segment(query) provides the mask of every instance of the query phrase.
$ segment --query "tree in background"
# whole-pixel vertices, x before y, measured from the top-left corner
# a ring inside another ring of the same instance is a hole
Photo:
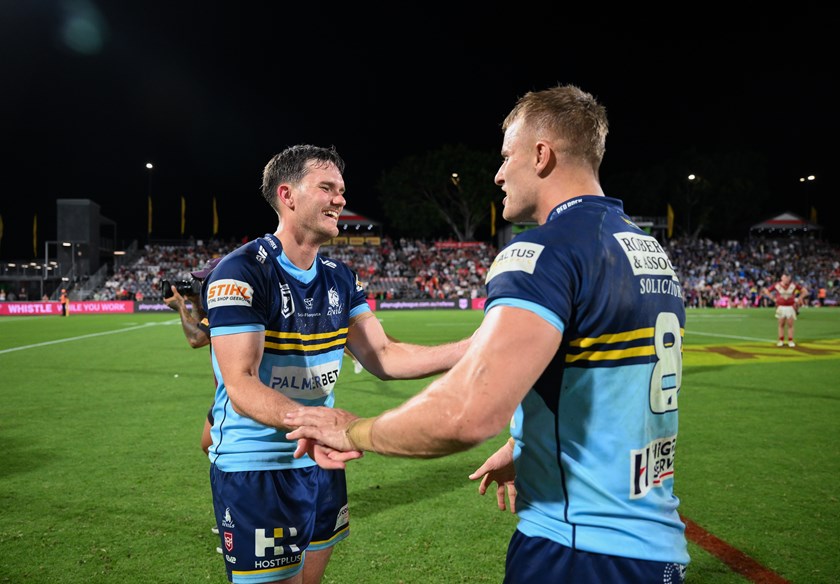
[[[664,216],[668,204],[672,205],[675,215],[675,235],[692,238],[707,237],[714,240],[743,238],[748,235],[750,226],[767,216],[785,210],[778,208],[779,203],[769,197],[770,190],[765,161],[755,151],[733,148],[706,153],[693,149],[678,153],[654,166],[645,168],[635,168],[610,173],[606,163],[601,171],[605,194],[623,199],[626,213],[632,216]],[[694,175],[695,179],[689,180],[689,175]]]
[[[454,237],[461,241],[490,238],[490,203],[500,203],[503,193],[492,181],[501,163],[498,153],[474,150],[462,145],[446,145],[441,148],[418,155],[411,155],[401,160],[391,169],[383,173],[377,184],[382,208],[390,229],[402,236],[423,238]]]
[[[767,216],[785,210],[772,198],[766,163],[756,151],[736,147],[707,152],[694,149],[679,152],[655,165],[643,168],[631,167],[615,171],[607,159],[601,173],[606,195],[623,199],[626,212],[633,216],[664,216],[669,203],[675,212],[675,236],[694,238],[706,237],[716,240],[745,238],[750,226]],[[502,191],[492,182],[501,162],[498,153],[478,151],[463,145],[447,146],[404,158],[383,174],[377,184],[381,204],[390,232],[402,236],[424,238],[454,237],[461,241],[490,238],[490,202],[496,203],[500,222]],[[695,175],[695,180],[688,180],[689,173]]]

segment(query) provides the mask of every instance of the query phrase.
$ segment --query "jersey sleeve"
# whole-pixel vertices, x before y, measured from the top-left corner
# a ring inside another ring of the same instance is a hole
[[[208,279],[204,296],[210,326],[213,334],[217,334],[222,327],[253,327],[264,330],[269,323],[270,309],[272,303],[271,290],[265,273],[270,267],[257,260],[258,254],[245,253],[241,248],[237,253],[228,254],[218,265]]]
[[[570,267],[571,258],[560,256],[547,247],[538,237],[520,237],[498,253],[489,270],[485,281],[488,293],[487,310],[500,305],[515,306],[533,311],[561,331],[570,316],[573,304],[573,296],[575,273]]]

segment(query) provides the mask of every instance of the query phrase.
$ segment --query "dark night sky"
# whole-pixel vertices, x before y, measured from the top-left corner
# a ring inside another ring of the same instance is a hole
[[[481,15],[435,10],[430,3],[400,3],[398,12],[351,4],[341,13],[321,4],[292,9],[284,2],[267,9],[254,2],[108,2],[92,0],[20,2],[0,0],[0,111],[4,147],[0,209],[4,224],[0,259],[32,258],[32,216],[38,214],[39,256],[45,239],[55,239],[56,198],[93,199],[116,224],[119,243],[146,238],[147,161],[153,162],[154,237],[180,238],[180,196],[187,200],[187,235],[210,236],[212,196],[218,199],[221,237],[254,237],[276,228],[276,218],[259,193],[262,168],[272,155],[291,143],[335,144],[345,159],[348,208],[382,220],[373,186],[380,173],[404,156],[455,143],[497,151],[501,143],[500,123],[519,95],[560,82],[575,83],[596,95],[608,108],[611,127],[602,173],[650,166],[684,149],[747,143],[768,157],[777,212],[788,210],[808,216],[798,178],[806,174],[818,175],[809,195],[829,236],[836,240],[840,227],[829,215],[837,182],[829,158],[838,129],[838,69],[828,29],[831,18],[817,12],[734,21],[731,15],[711,15],[691,26],[673,17],[668,25],[635,15],[641,25],[619,16],[590,15],[515,15],[513,5],[499,10],[483,7]],[[622,33],[606,32],[609,24],[622,26]]]

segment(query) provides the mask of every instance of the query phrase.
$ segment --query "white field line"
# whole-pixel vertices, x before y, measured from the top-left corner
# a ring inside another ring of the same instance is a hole
[[[151,326],[179,324],[180,322],[179,318],[171,321],[147,323],[140,325],[120,329],[111,331],[107,331],[72,337],[17,347],[0,350],[0,355],[12,352],[29,349],[75,341],[131,331]]]

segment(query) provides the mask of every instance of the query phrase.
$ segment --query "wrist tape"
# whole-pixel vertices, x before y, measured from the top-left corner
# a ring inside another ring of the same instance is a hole
[[[346,431],[347,438],[355,450],[364,451],[375,451],[372,441],[371,429],[376,418],[359,418],[350,423]]]

